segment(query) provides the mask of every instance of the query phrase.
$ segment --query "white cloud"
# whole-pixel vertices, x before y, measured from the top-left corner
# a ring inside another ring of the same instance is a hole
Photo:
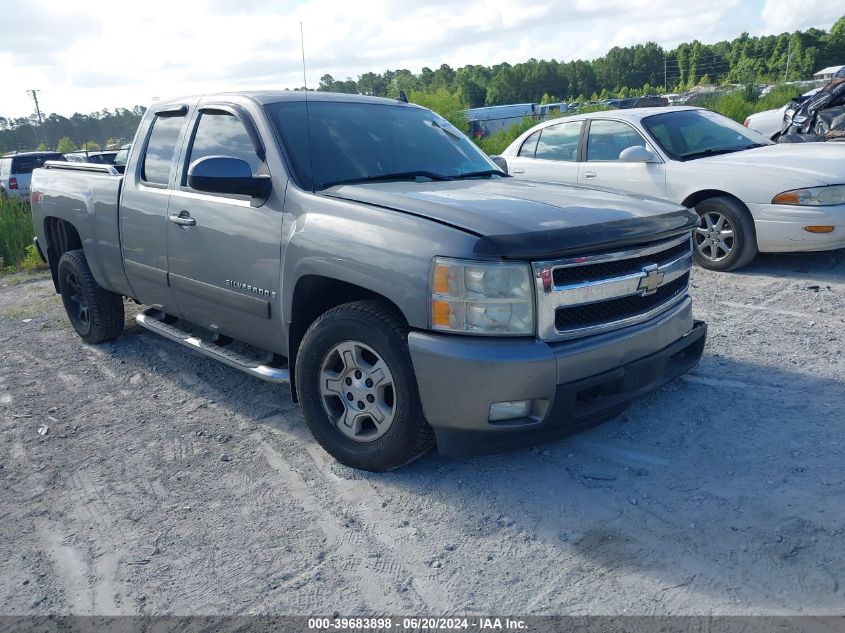
[[[785,18],[802,23],[788,28],[829,27],[837,17],[830,0],[805,0],[799,12],[782,0],[749,3],[738,0],[573,0],[535,0],[527,4],[508,0],[428,0],[425,4],[414,0],[309,0],[275,3],[264,0],[147,0],[143,3],[90,0],[74,4],[59,0],[26,0],[0,20],[0,72],[4,78],[0,116],[24,116],[33,110],[26,89],[39,88],[43,110],[65,114],[149,103],[151,98],[229,89],[299,87],[302,83],[299,22],[304,24],[309,86],[315,86],[324,73],[341,80],[369,71],[404,68],[417,72],[424,66],[514,63],[530,58],[589,59],[604,54],[609,47],[656,41],[667,48],[695,38],[707,42],[733,38],[745,29],[753,33],[782,29]]]
[[[800,4],[796,4],[793,0],[765,0],[762,12],[762,32],[776,34],[798,30],[802,30],[812,26],[826,25],[830,27],[843,13],[843,6],[837,2],[829,0],[802,0]]]

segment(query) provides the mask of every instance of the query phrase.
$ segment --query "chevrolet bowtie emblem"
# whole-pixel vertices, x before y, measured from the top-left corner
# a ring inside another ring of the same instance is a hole
[[[660,271],[657,264],[651,264],[643,267],[643,272],[644,276],[639,281],[638,289],[644,297],[655,293],[663,282],[665,274]]]

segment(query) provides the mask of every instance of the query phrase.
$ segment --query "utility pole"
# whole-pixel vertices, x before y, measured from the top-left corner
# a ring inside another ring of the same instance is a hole
[[[791,38],[788,42],[788,52],[787,56],[786,67],[784,75],[784,83],[786,83],[790,63],[791,49]]]
[[[664,56],[664,92],[665,94],[668,90],[667,85],[667,59],[665,55]]]
[[[31,89],[26,92],[31,95],[34,101],[35,108],[39,124],[39,125],[43,125],[43,120],[38,101],[37,94],[41,90]]]

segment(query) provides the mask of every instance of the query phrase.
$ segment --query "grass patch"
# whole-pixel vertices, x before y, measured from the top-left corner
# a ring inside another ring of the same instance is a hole
[[[35,234],[29,205],[20,201],[0,197],[0,271],[11,272],[20,270],[33,271],[47,267],[42,261],[32,240]]]

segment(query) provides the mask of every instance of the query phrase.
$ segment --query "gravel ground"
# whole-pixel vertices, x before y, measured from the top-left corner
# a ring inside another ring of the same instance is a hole
[[[85,345],[72,331],[49,281],[25,276],[0,277],[0,564],[1,614],[235,614],[250,613],[343,614],[499,613],[530,614],[845,614],[845,415],[845,250],[827,254],[763,256],[741,273],[719,275],[696,269],[693,288],[697,316],[709,321],[710,335],[703,360],[692,372],[631,407],[623,416],[561,442],[502,455],[454,460],[433,454],[395,473],[368,475],[338,465],[313,441],[286,389],[253,379],[138,328],[128,313],[125,335],[99,348]]]

